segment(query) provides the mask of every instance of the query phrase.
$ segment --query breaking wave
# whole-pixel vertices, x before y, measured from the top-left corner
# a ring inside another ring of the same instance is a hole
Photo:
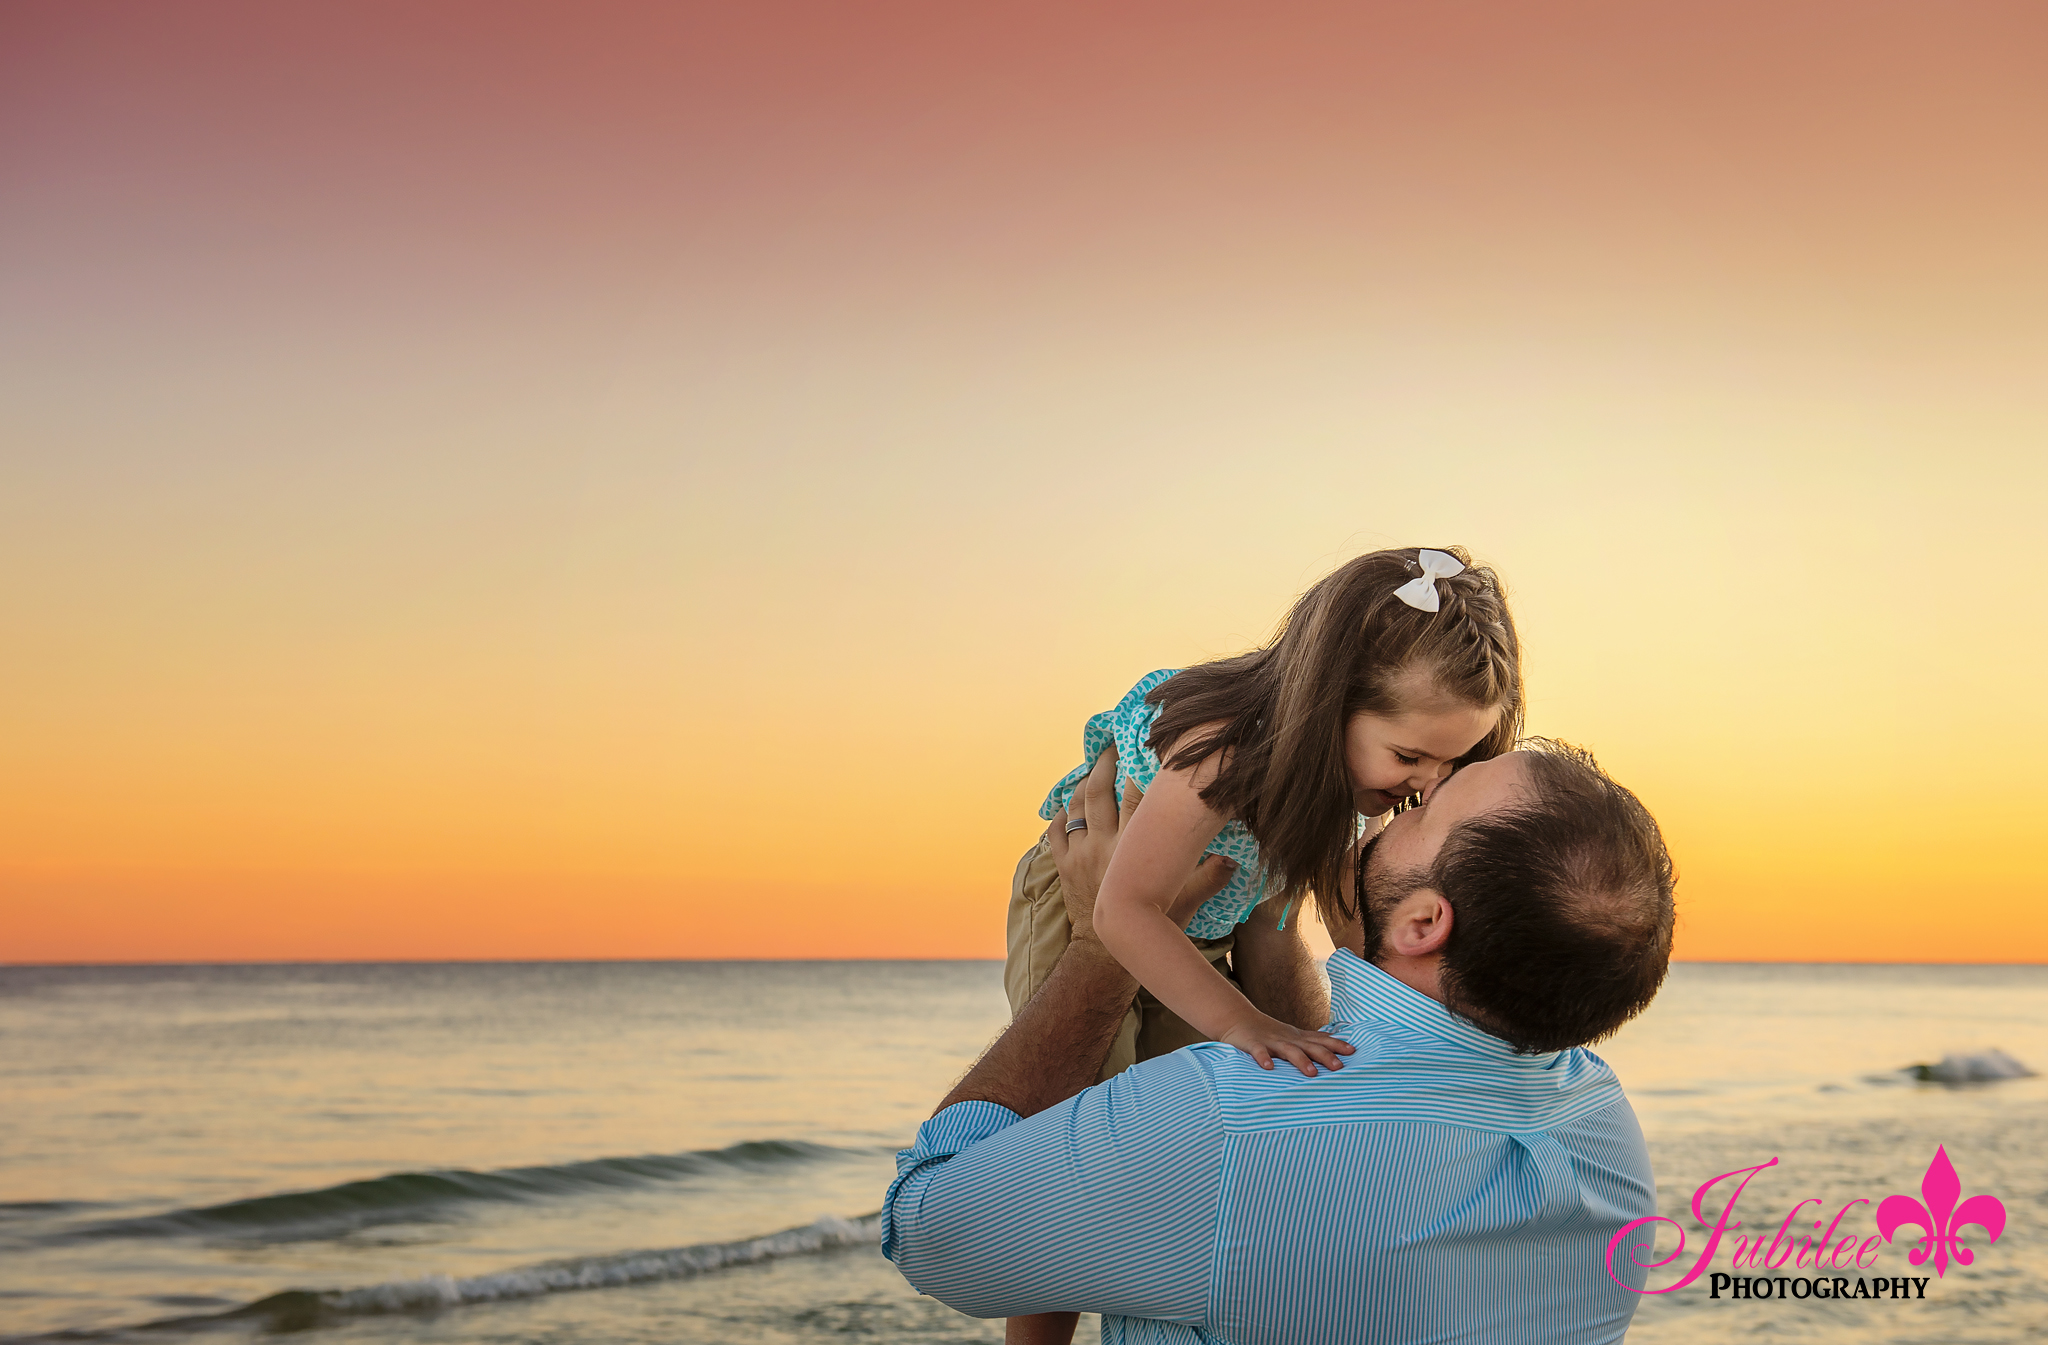
[[[759,1171],[864,1155],[870,1151],[783,1140],[740,1143],[726,1148],[661,1155],[604,1158],[554,1165],[475,1171],[457,1169],[399,1173],[307,1191],[275,1194],[145,1216],[105,1219],[51,1235],[52,1241],[191,1236],[297,1241],[336,1237],[370,1226],[445,1218],[477,1203],[528,1202],[639,1188],[721,1173]]]

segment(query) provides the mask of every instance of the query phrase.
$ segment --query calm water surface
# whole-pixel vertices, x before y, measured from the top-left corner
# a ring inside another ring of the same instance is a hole
[[[997,963],[662,964],[0,968],[0,1335],[174,1339],[190,1330],[241,1335],[307,1328],[335,1341],[568,1342],[996,1341],[1001,1325],[968,1319],[911,1292],[876,1251],[872,1218],[898,1147],[1006,1017]],[[1663,1208],[1699,1247],[1687,1204],[1708,1177],[1778,1158],[1742,1199],[1748,1221],[1774,1227],[1794,1203],[1916,1194],[1937,1145],[1946,1145],[1968,1193],[1997,1194],[2011,1220],[2000,1242],[1930,1286],[1925,1302],[1713,1302],[1702,1285],[1646,1299],[1630,1339],[1651,1344],[1739,1335],[1765,1340],[1998,1342],[2048,1338],[2048,1088],[2041,1078],[1955,1088],[1911,1081],[1901,1067],[1992,1047],[2048,1069],[2048,968],[1680,966],[1652,1012],[1602,1049],[1628,1087],[1654,1149]],[[1903,1246],[1885,1250],[1869,1274],[1910,1274]],[[1868,1205],[1841,1225],[1871,1231]]]

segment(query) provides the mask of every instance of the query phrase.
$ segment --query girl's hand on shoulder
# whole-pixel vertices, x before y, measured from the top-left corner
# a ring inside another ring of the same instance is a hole
[[[1343,1068],[1341,1056],[1353,1053],[1355,1048],[1346,1041],[1323,1032],[1297,1028],[1262,1013],[1257,1013],[1216,1038],[1253,1057],[1262,1069],[1271,1070],[1276,1058],[1287,1060],[1308,1077],[1316,1076],[1318,1065],[1333,1071]]]

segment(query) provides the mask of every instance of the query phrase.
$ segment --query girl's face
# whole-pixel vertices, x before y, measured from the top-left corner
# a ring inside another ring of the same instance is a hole
[[[1495,727],[1501,707],[1479,708],[1434,694],[1424,685],[1423,696],[1400,696],[1412,709],[1390,714],[1362,712],[1353,717],[1347,728],[1345,748],[1346,766],[1358,813],[1376,817],[1391,810],[1400,799],[1420,792],[1425,798],[1451,773],[1457,760],[1471,751]]]

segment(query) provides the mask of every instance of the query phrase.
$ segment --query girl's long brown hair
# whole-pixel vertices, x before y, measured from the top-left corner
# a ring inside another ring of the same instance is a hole
[[[1334,895],[1343,891],[1345,857],[1355,837],[1356,812],[1343,752],[1348,724],[1359,712],[1397,713],[1407,708],[1394,696],[1394,683],[1410,669],[1425,675],[1435,691],[1479,708],[1501,707],[1495,727],[1463,760],[1485,760],[1509,750],[1520,736],[1523,712],[1518,640],[1503,592],[1494,573],[1457,547],[1440,548],[1467,566],[1461,574],[1436,580],[1441,610],[1429,614],[1397,599],[1395,590],[1422,572],[1413,547],[1358,556],[1316,584],[1297,601],[1270,642],[1258,650],[1186,669],[1152,690],[1146,699],[1162,708],[1147,742],[1160,755],[1180,741],[1166,768],[1188,770],[1217,752],[1226,752],[1220,772],[1200,795],[1210,808],[1246,823],[1259,845],[1269,894],[1296,900],[1311,891]],[[1218,724],[1216,731],[1182,742],[1193,728]]]

